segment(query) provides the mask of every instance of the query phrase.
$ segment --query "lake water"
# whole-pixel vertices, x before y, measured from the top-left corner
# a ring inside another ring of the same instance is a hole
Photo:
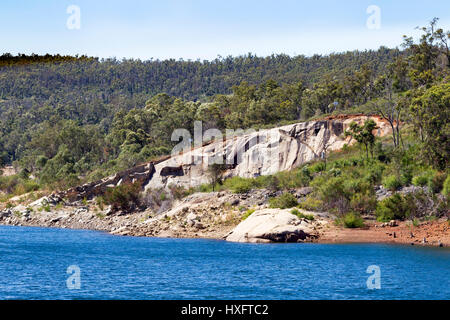
[[[113,236],[101,232],[57,229],[0,226],[0,299],[450,299],[450,250],[443,248],[429,248],[372,244],[331,245],[319,244],[242,244],[211,240],[138,238]],[[380,289],[369,290],[366,283],[371,274],[365,273],[371,264],[380,267]],[[68,289],[78,285],[81,289]],[[81,273],[77,278],[77,267]],[[69,266],[77,266],[71,269],[67,272]]]

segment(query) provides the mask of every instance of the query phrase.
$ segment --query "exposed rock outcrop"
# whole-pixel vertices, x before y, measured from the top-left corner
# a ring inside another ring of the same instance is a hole
[[[263,175],[270,175],[282,171],[290,170],[307,162],[323,156],[324,152],[341,149],[345,144],[349,145],[355,142],[351,137],[344,137],[343,133],[353,121],[361,124],[371,117],[377,124],[377,128],[374,133],[379,136],[389,134],[391,129],[388,122],[377,116],[351,115],[345,115],[334,118],[330,117],[322,120],[298,123],[271,129],[249,132],[218,141],[162,159],[158,161],[140,165],[109,177],[64,191],[54,195],[56,198],[67,199],[71,202],[85,199],[91,199],[105,193],[107,189],[128,182],[139,182],[144,190],[166,188],[172,185],[188,188],[211,182],[207,168],[213,163],[221,161],[227,165],[224,177],[240,176],[248,178]]]
[[[112,176],[96,181],[72,188],[66,191],[51,195],[49,199],[61,199],[65,198],[72,202],[85,199],[91,199],[96,196],[104,194],[109,187],[114,187],[124,183],[132,183],[139,182],[141,186],[144,186],[151,180],[155,170],[153,163],[146,163],[118,173]]]
[[[226,238],[227,241],[236,242],[249,242],[253,243],[270,242],[293,242],[304,241],[310,238],[315,238],[315,233],[313,223],[305,219],[300,219],[288,210],[274,209],[263,209],[255,212],[237,226]]]
[[[329,118],[322,120],[298,123],[281,127],[249,133],[212,143],[205,146],[176,155],[155,165],[155,173],[151,181],[147,184],[146,189],[157,188],[164,188],[170,185],[176,185],[186,187],[193,187],[210,182],[207,171],[209,165],[222,159],[227,166],[226,177],[239,176],[248,178],[257,176],[274,174],[280,171],[290,170],[301,165],[306,162],[322,157],[324,151],[340,150],[345,144],[349,145],[355,142],[351,137],[344,137],[343,133],[349,126],[352,121],[362,124],[367,118],[372,118],[377,124],[377,128],[374,133],[378,136],[383,136],[390,133],[391,128],[387,122],[377,116],[355,115],[357,116],[341,116],[337,118]]]

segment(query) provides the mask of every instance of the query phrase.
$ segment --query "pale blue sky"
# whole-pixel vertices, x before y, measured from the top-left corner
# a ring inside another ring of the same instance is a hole
[[[324,54],[356,49],[375,49],[382,45],[395,47],[401,44],[403,34],[413,35],[415,26],[423,26],[434,17],[440,17],[440,26],[450,30],[450,1],[446,0],[367,0],[229,0],[225,1],[205,0],[128,0],[124,1],[112,0],[0,0],[0,52],[21,53],[35,53],[86,54],[90,56],[145,59],[154,58],[214,59],[218,56],[237,55],[251,52],[261,56],[278,53],[311,55],[315,53]],[[372,31],[365,26],[368,16],[366,10],[369,5],[378,5],[381,10],[381,29]],[[81,30],[70,30],[65,26],[69,15],[65,12],[69,5],[78,5],[81,10]]]

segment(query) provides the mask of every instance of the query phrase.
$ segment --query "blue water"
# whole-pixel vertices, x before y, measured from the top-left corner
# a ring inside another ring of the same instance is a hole
[[[355,244],[346,245],[302,244],[241,244],[210,240],[193,240],[120,237],[92,231],[0,226],[0,299],[450,299],[450,250],[443,248],[430,248],[403,246]],[[380,280],[381,290],[368,290],[366,282],[369,275],[366,270],[369,265],[379,265],[381,273]],[[80,289],[70,290],[67,286],[67,268],[73,264],[80,268]]]

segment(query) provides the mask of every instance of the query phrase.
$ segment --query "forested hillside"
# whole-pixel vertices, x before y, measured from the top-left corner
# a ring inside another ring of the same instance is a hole
[[[22,157],[25,144],[30,140],[28,134],[43,127],[40,124],[54,116],[62,120],[73,120],[80,125],[96,125],[104,133],[108,132],[114,116],[119,110],[128,111],[134,108],[143,108],[147,100],[156,94],[163,93],[189,101],[210,101],[217,94],[230,94],[234,85],[238,85],[245,81],[258,86],[270,80],[275,84],[293,84],[301,81],[304,86],[311,86],[325,77],[342,79],[363,67],[368,68],[378,74],[383,72],[389,62],[399,55],[399,51],[382,48],[378,51],[352,52],[307,58],[302,56],[292,57],[281,55],[262,58],[253,55],[223,58],[212,61],[178,61],[174,60],[156,61],[125,60],[121,61],[112,59],[104,60],[86,57],[21,55],[17,56],[5,54],[0,57],[0,118],[2,130],[1,142],[3,145],[2,162],[10,162]]]
[[[433,20],[432,25],[423,29],[423,35],[418,43],[406,37],[402,50],[382,48],[376,51],[354,52],[311,57],[279,55],[267,57],[248,56],[220,58],[213,61],[179,61],[101,60],[89,57],[4,55],[0,57],[0,165],[13,163],[22,170],[21,180],[33,173],[38,184],[65,187],[79,183],[83,179],[93,179],[169,152],[174,143],[169,140],[174,128],[193,129],[194,120],[202,120],[206,129],[212,127],[220,129],[271,126],[328,114],[359,111],[381,113],[391,121],[407,121],[417,128],[418,140],[428,152],[423,160],[442,169],[448,165],[449,63],[448,34],[436,26],[437,20]],[[402,144],[399,135],[394,137],[394,146]]]

